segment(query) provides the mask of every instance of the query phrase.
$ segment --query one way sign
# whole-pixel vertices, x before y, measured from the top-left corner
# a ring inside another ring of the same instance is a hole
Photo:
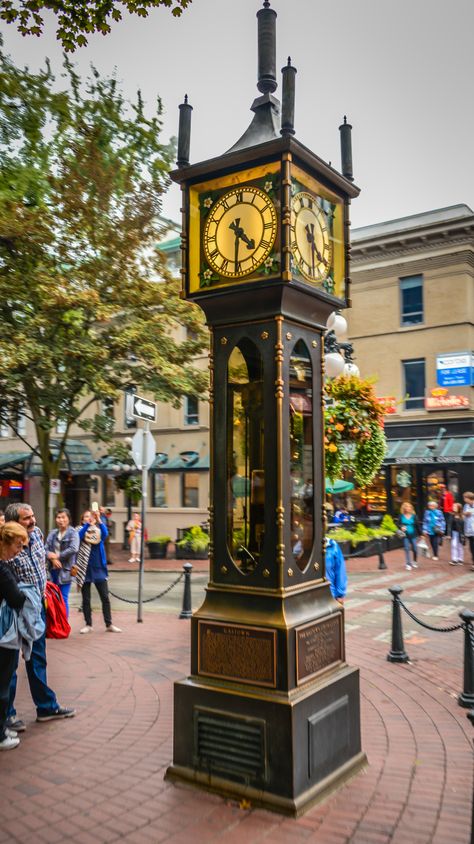
[[[143,398],[134,394],[131,397],[133,401],[132,410],[132,415],[137,418],[149,421],[156,421],[156,403]]]

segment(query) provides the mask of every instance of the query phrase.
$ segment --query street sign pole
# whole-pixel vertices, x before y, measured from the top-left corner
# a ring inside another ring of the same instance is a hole
[[[141,467],[142,471],[142,487],[141,510],[141,531],[140,554],[139,570],[138,593],[138,600],[137,623],[143,623],[143,590],[144,568],[145,527],[148,478],[147,453],[147,441],[149,430],[149,422],[145,421],[143,430],[142,451]]]

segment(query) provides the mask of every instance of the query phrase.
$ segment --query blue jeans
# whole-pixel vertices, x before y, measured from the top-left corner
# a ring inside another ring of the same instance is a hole
[[[60,590],[65,604],[66,609],[67,619],[69,616],[69,595],[71,587],[71,582],[63,584],[59,582],[59,576],[58,571],[53,569],[51,572],[51,576],[52,582],[56,584]]]
[[[31,696],[36,706],[37,714],[44,714],[58,709],[59,705],[54,691],[49,688],[47,684],[46,636],[45,632],[40,638],[33,643],[31,658],[25,662]],[[8,718],[16,715],[14,704],[17,682],[17,671],[19,654],[17,650],[15,668],[10,685],[8,712]],[[42,607],[42,619],[46,620],[44,607]]]
[[[416,537],[414,534],[413,536],[405,535],[403,541],[406,559],[406,564],[411,566],[410,551],[410,547],[412,548],[414,561],[417,561],[417,556]]]

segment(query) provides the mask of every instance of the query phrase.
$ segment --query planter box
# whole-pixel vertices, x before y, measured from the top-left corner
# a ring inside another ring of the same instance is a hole
[[[165,543],[148,542],[147,544],[149,556],[152,559],[162,559],[166,558],[169,545],[169,542]]]
[[[180,547],[177,544],[176,549],[176,554],[175,552],[176,559],[195,560],[208,559],[209,555],[209,550],[208,548],[203,551],[197,552],[190,550],[192,549]]]
[[[340,541],[336,540],[337,543],[340,548],[343,555],[345,557],[352,553],[352,546],[350,540],[342,540]]]

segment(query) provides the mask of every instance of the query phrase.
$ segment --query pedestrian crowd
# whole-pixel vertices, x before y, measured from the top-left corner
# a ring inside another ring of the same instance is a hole
[[[420,523],[413,507],[408,501],[402,504],[400,512],[399,525],[404,545],[407,571],[418,567],[417,561],[419,552],[435,561],[439,559],[439,548],[445,538],[450,544],[450,566],[464,565],[464,548],[468,543],[472,562],[471,571],[474,571],[474,492],[466,491],[463,496],[463,504],[455,501],[452,493],[443,486],[440,501],[429,500]]]
[[[91,603],[91,584],[95,585],[101,601],[106,632],[121,633],[121,629],[113,625],[109,595],[106,544],[108,535],[106,510],[93,504],[83,515],[79,528],[72,527],[70,512],[64,507],[56,512],[56,526],[45,539],[37,525],[32,507],[26,503],[9,504],[4,514],[0,514],[0,751],[16,748],[20,742],[18,734],[26,729],[24,721],[16,714],[15,701],[20,650],[22,651],[31,696],[36,707],[36,721],[41,722],[74,717],[76,710],[61,705],[47,681],[46,626],[46,610],[45,593],[48,580],[58,587],[64,601],[65,613],[69,614],[69,594],[73,581],[81,592],[85,624],[79,633],[88,634],[93,633]]]

